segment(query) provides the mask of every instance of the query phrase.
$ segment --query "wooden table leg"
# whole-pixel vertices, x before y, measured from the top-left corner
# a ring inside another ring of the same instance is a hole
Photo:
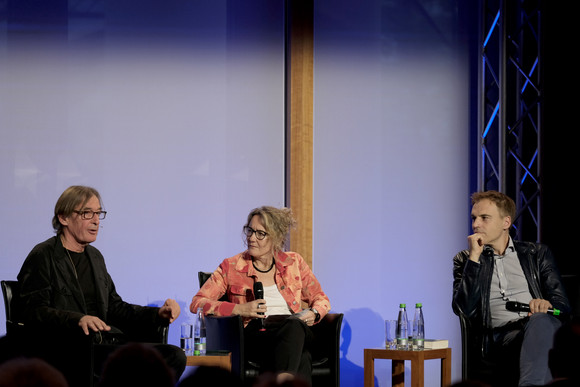
[[[392,387],[404,387],[404,370],[405,372],[404,364],[404,360],[392,360]]]
[[[424,359],[417,359],[411,361],[411,387],[424,387]]]
[[[441,359],[441,387],[447,387],[451,385],[451,361],[450,357],[445,357]]]
[[[371,352],[365,349],[364,352],[364,387],[374,387],[374,359],[371,354]]]

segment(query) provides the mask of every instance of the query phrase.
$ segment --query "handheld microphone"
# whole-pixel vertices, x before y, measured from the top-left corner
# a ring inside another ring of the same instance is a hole
[[[263,283],[259,282],[255,282],[253,287],[255,299],[263,299],[264,295]],[[261,318],[261,321],[262,327],[259,331],[265,331],[265,322],[264,318]],[[261,315],[265,313],[261,312],[263,313],[257,313]]]
[[[530,308],[528,304],[521,303],[516,301],[507,301],[506,304],[506,309],[510,311],[517,312],[530,312]],[[546,313],[556,316],[562,315],[561,311],[558,309],[554,308],[552,309],[548,309]]]

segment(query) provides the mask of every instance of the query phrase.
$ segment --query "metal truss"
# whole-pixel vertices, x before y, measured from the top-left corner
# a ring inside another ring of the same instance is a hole
[[[540,176],[540,148],[542,99],[540,17],[541,0],[480,0],[481,10],[479,82],[478,153],[478,190],[496,190],[507,194],[516,201],[517,215],[513,221],[516,239],[539,240],[541,195]]]

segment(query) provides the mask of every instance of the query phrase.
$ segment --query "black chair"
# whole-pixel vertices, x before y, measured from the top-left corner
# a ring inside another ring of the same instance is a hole
[[[503,348],[494,352],[484,350],[484,337],[487,333],[484,330],[480,320],[476,318],[470,319],[460,313],[459,317],[461,329],[462,349],[462,380],[481,381],[493,387],[510,387],[518,385],[519,375],[519,345]]]
[[[19,314],[18,296],[20,292],[20,287],[18,282],[13,280],[0,280],[4,301],[6,320],[6,329],[7,335],[12,335],[16,334],[23,329],[23,325],[17,317]]]
[[[320,322],[312,327],[314,335],[314,341],[311,347],[312,363],[312,386],[340,386],[340,362],[339,357],[340,333],[343,317],[341,313],[332,313],[326,315]],[[207,351],[230,351],[232,358],[232,372],[240,377],[244,382],[248,383],[260,374],[260,365],[249,361],[244,358],[244,352],[245,348],[243,319],[239,316],[206,316],[207,346]],[[213,273],[199,272],[198,277],[200,288]],[[224,295],[221,300],[227,300]]]

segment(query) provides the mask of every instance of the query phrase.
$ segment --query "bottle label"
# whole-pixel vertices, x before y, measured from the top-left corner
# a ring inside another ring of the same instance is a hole
[[[423,349],[424,347],[424,339],[420,338],[415,338],[414,341],[414,347],[416,347],[418,349]]]

